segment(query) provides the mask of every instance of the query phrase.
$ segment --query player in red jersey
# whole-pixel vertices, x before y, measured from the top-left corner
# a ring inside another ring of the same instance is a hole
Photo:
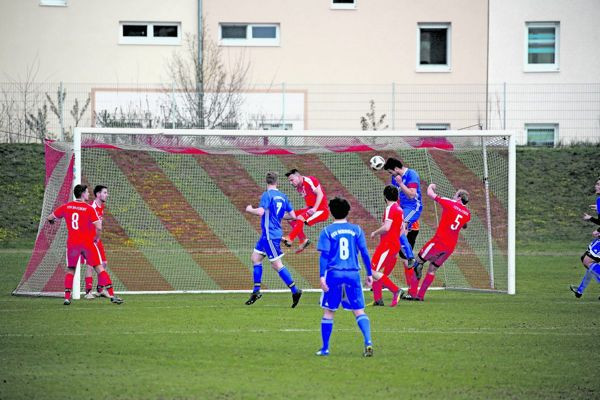
[[[291,221],[292,229],[289,235],[282,238],[285,245],[290,247],[297,236],[299,240],[299,246],[295,253],[303,251],[311,242],[305,235],[303,230],[304,224],[311,226],[327,220],[329,216],[328,204],[326,196],[318,179],[312,176],[303,176],[297,169],[293,169],[285,174],[289,181],[297,190],[304,199],[306,203],[306,207],[298,210],[294,210],[297,220]]]
[[[404,292],[389,278],[395,266],[400,247],[399,237],[404,230],[403,218],[404,219],[402,208],[398,205],[398,190],[395,186],[389,185],[384,188],[383,192],[386,206],[383,217],[383,223],[381,227],[371,233],[371,239],[377,235],[381,235],[380,242],[377,247],[372,258],[371,268],[373,272],[374,281],[372,286],[374,298],[373,306],[383,306],[382,293],[383,286],[393,293],[391,307],[396,307],[400,295]]]
[[[458,241],[460,230],[466,227],[471,218],[470,210],[465,206],[469,200],[469,195],[467,191],[460,189],[456,192],[452,199],[438,196],[435,192],[436,184],[429,184],[427,191],[427,195],[440,204],[443,210],[438,227],[433,237],[423,246],[418,255],[417,261],[414,265],[415,273],[420,277],[424,262],[430,261],[430,263],[427,273],[422,283],[417,295],[413,300],[423,301],[426,291],[435,278],[435,273],[450,256],[454,250]]]
[[[100,220],[102,220],[106,202],[108,195],[108,190],[106,186],[98,185],[94,189],[94,194],[95,198],[91,205],[97,213]],[[102,288],[98,283],[97,288],[97,293],[95,296],[92,292],[93,282],[93,267],[87,264],[85,276],[85,292],[86,290],[85,299],[95,299],[97,296],[110,297],[107,290]],[[107,264],[107,260],[102,240],[100,239],[95,243],[100,253],[100,260],[103,268],[106,269]]]
[[[67,245],[67,271],[65,277],[65,305],[71,305],[71,292],[73,288],[73,279],[77,264],[83,257],[88,265],[92,265],[98,274],[100,284],[109,291],[111,303],[120,304],[124,301],[115,296],[113,291],[110,277],[101,264],[99,251],[95,243],[99,238],[102,228],[102,223],[96,212],[87,202],[89,198],[89,192],[86,185],[75,185],[74,192],[75,200],[62,205],[47,217],[48,221],[52,223],[59,218],[65,218],[68,232]]]

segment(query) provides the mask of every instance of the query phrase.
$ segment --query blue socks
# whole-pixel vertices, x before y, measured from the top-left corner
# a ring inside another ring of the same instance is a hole
[[[286,285],[290,288],[292,293],[294,294],[298,292],[298,288],[297,288],[293,279],[290,272],[289,272],[285,266],[283,266],[279,272],[278,271],[280,277]]]
[[[364,337],[364,340],[365,346],[370,345],[372,345],[371,336],[370,321],[367,315],[363,314],[356,317],[356,321]]]
[[[321,350],[326,352],[329,348],[329,342],[331,334],[333,329],[334,321],[333,319],[327,319],[323,317],[321,321],[321,329],[322,341],[323,345]]]
[[[414,258],[414,255],[413,250],[405,234],[401,234],[403,235],[400,235],[400,239],[401,247],[402,251],[407,258],[408,259]]]
[[[593,276],[594,277],[595,277],[598,282],[600,283],[600,263],[594,263],[589,266],[589,267],[586,272],[577,290],[578,290],[579,293],[583,294],[589,283]]]
[[[253,266],[253,272],[254,286],[253,291],[255,292],[260,290],[261,286],[262,274],[263,270],[262,268],[262,264],[258,264]]]

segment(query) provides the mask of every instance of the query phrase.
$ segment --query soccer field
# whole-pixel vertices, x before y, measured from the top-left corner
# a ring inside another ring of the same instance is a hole
[[[577,283],[582,275],[578,253],[582,249],[558,251],[550,256],[518,254],[517,261],[517,295],[433,290],[423,303],[403,302],[396,308],[367,308],[372,323],[375,357],[361,358],[362,338],[350,312],[337,312],[329,357],[324,359],[313,355],[320,346],[320,315],[317,293],[306,294],[297,309],[289,309],[290,297],[286,294],[267,294],[252,307],[244,306],[247,294],[189,295],[128,295],[124,306],[111,305],[107,300],[77,301],[69,307],[62,306],[62,299],[14,297],[9,294],[17,284],[29,256],[27,251],[2,250],[1,256],[0,311],[0,399],[27,398],[130,398],[246,398],[402,398],[406,397],[435,398],[600,398],[600,383],[597,378],[600,355],[594,347],[600,336],[599,285],[592,283],[582,299],[577,300],[568,289],[568,283]]]

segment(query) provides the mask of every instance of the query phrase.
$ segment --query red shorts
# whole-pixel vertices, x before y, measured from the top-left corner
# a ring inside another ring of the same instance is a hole
[[[450,256],[454,250],[454,248],[449,248],[446,244],[438,240],[438,238],[434,237],[426,243],[422,248],[419,253],[420,258],[426,261],[430,261],[434,266],[440,267]]]
[[[101,264],[100,253],[99,248],[92,242],[87,243],[71,244],[67,244],[67,266],[71,267],[75,267],[78,261],[94,267]]]
[[[371,269],[374,271],[378,271],[388,275],[391,273],[395,266],[399,249],[398,240],[393,243],[381,242],[377,247],[375,251],[371,260]]]
[[[307,225],[312,226],[317,223],[325,221],[329,218],[329,211],[327,208],[323,209],[318,209],[313,215],[309,215],[307,211],[313,207],[306,207],[302,209],[296,210],[295,211],[297,218],[301,218],[305,221]]]

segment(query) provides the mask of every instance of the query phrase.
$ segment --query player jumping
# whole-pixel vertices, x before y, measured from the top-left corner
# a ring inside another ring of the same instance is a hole
[[[471,218],[470,210],[465,206],[469,200],[467,191],[460,189],[456,192],[452,199],[438,196],[435,192],[436,184],[430,184],[427,189],[427,195],[442,206],[442,215],[437,229],[433,237],[423,246],[418,255],[417,261],[414,265],[414,270],[422,270],[423,264],[429,261],[430,263],[427,273],[416,296],[409,294],[406,298],[409,300],[414,300],[423,301],[426,291],[435,278],[435,273],[452,254],[458,241],[460,230],[466,227]]]
[[[304,176],[296,169],[292,169],[285,174],[289,181],[297,190],[304,199],[306,203],[306,207],[301,209],[295,210],[297,220],[289,222],[292,226],[292,230],[288,236],[283,237],[284,244],[290,248],[295,238],[299,237],[299,246],[295,253],[303,251],[312,242],[305,235],[303,230],[304,224],[311,226],[319,222],[327,221],[330,212],[327,208],[327,199],[322,187],[318,179],[312,176]]]

